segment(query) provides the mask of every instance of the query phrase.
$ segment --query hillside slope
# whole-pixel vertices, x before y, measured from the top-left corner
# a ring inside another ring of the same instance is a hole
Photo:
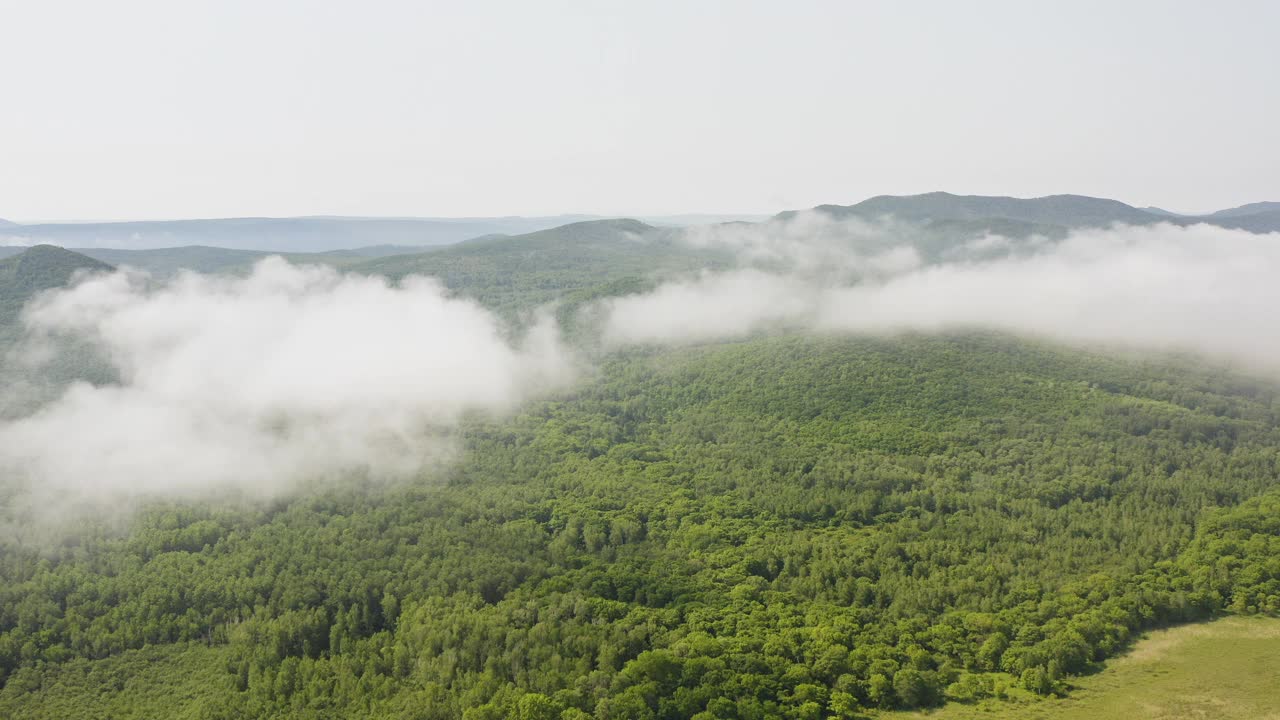
[[[75,252],[51,245],[38,245],[11,256],[0,260],[0,326],[12,325],[24,304],[41,291],[66,285],[77,273],[112,270],[111,265]]]
[[[192,245],[277,252],[316,252],[376,245],[430,246],[451,243],[487,234],[528,232],[560,225],[580,219],[577,215],[548,217],[472,218],[399,218],[355,217],[237,218],[81,223],[47,223],[10,226],[3,231],[22,238],[24,242],[44,242],[70,247],[91,247],[125,249],[153,249]]]
[[[1240,217],[1264,213],[1273,213],[1280,212],[1280,202],[1258,202],[1247,204],[1232,208],[1221,210],[1209,214],[1205,217],[1216,218],[1231,218]]]
[[[1212,217],[1207,220],[1213,224],[1223,227],[1240,229],[1255,233],[1267,233],[1280,232],[1280,210],[1273,210],[1247,214]]]
[[[832,214],[871,217],[889,215],[906,220],[973,220],[997,218],[1037,224],[1077,227],[1102,226],[1114,223],[1143,224],[1155,222],[1158,218],[1152,214],[1115,200],[1075,195],[1058,195],[1035,198],[955,195],[944,191],[912,196],[877,196],[851,206],[824,205],[816,208]]]
[[[490,306],[508,312],[529,308],[560,298],[565,294],[626,278],[650,278],[728,264],[729,253],[696,248],[678,239],[678,230],[651,226],[633,219],[586,221],[523,235],[479,238],[429,252],[372,259],[345,265],[347,270],[398,279],[411,274],[434,276],[450,288],[475,297]]]
[[[614,358],[591,384],[534,406],[510,422],[477,422],[467,429],[462,457],[447,477],[398,488],[347,487],[257,507],[172,505],[152,508],[124,538],[85,527],[73,542],[49,552],[9,543],[0,554],[0,708],[34,716],[65,687],[128,708],[118,682],[139,688],[138,706],[156,713],[167,662],[121,666],[131,649],[160,648],[195,674],[225,678],[198,688],[202,717],[638,718],[855,717],[871,707],[926,707],[963,692],[980,697],[993,673],[1041,694],[1119,650],[1142,628],[1210,616],[1224,609],[1280,612],[1280,594],[1267,574],[1280,529],[1268,530],[1276,505],[1245,500],[1276,488],[1280,387],[1187,364],[1107,357],[999,336],[954,335],[853,340],[777,338]]]
[[[856,217],[866,219],[889,217],[909,223],[929,224],[963,222],[979,227],[991,224],[991,232],[1016,237],[1032,234],[1059,234],[1073,228],[1103,227],[1115,224],[1146,225],[1161,222],[1184,224],[1201,222],[1253,232],[1280,232],[1280,214],[1275,203],[1255,203],[1202,216],[1185,216],[1154,208],[1140,209],[1115,200],[1076,195],[1056,195],[1034,198],[991,196],[955,195],[944,191],[908,196],[877,196],[853,205],[820,205],[813,209],[838,218]],[[797,211],[788,211],[777,216],[784,219],[795,215]],[[1005,232],[997,229],[1000,222],[1007,223]]]

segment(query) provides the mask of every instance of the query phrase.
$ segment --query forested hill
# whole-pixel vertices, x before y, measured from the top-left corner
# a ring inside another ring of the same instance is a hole
[[[465,432],[466,450],[448,477],[400,488],[332,490],[253,509],[179,505],[149,509],[125,537],[88,529],[50,555],[11,543],[0,556],[0,714],[7,717],[392,718],[856,718],[875,707],[916,707],[995,694],[1053,692],[1120,649],[1141,629],[1221,612],[1280,612],[1276,484],[1280,461],[1279,387],[1183,362],[1123,359],[994,335],[825,340],[784,337],[614,357],[597,380],[566,395],[532,405],[513,421],[473,423]]]
[[[727,250],[699,249],[681,240],[676,229],[656,227],[631,219],[587,221],[518,236],[485,237],[422,253],[370,259],[345,265],[348,271],[382,275],[395,279],[416,273],[439,278],[448,287],[468,294],[493,307],[506,311],[537,306],[578,291],[627,278],[659,278],[709,267],[725,267],[733,259]]]
[[[312,264],[327,265],[339,268],[372,258],[415,254],[423,251],[420,247],[385,245],[362,246],[358,248],[308,253],[273,253],[261,250],[238,249],[199,245],[187,245],[175,247],[143,249],[92,248],[72,247],[71,251],[117,267],[128,267],[145,271],[158,280],[168,280],[182,271],[215,274],[248,273],[254,264],[274,254],[279,255],[297,264]],[[25,247],[0,247],[0,259],[24,252]]]
[[[995,233],[1002,226],[1016,235],[1034,232],[1051,235],[1075,228],[1103,227],[1116,224],[1145,225],[1161,222],[1180,224],[1204,223],[1254,232],[1280,232],[1280,211],[1275,203],[1255,203],[1199,216],[1177,214],[1155,208],[1140,209],[1116,200],[1076,195],[1055,195],[1036,198],[960,195],[944,192],[904,196],[881,195],[852,205],[821,205],[812,209],[837,218],[857,217],[867,219],[890,217],[909,222],[932,224],[966,223],[972,225],[990,225]],[[787,211],[777,216],[784,219],[795,216],[796,211]]]
[[[1207,215],[1208,217],[1217,218],[1230,218],[1247,217],[1253,215],[1265,213],[1273,213],[1280,212],[1280,202],[1255,202],[1232,208],[1216,211]]]
[[[1212,218],[1210,222],[1224,227],[1240,229],[1256,233],[1267,233],[1280,232],[1280,210],[1252,212],[1246,214],[1232,215]],[[1275,203],[1260,203],[1257,205],[1275,205]]]
[[[381,244],[423,246],[446,244],[491,233],[523,233],[562,225],[580,219],[584,216],[565,215],[548,217],[441,218],[335,217],[326,216],[279,218],[257,217],[106,222],[12,224],[2,228],[4,235],[18,238],[25,242],[46,242],[71,247],[133,249],[153,249],[189,245],[200,245],[277,252],[316,252]]]
[[[0,481],[0,718],[403,718],[485,720],[730,720],[863,718],[879,709],[1071,692],[1072,679],[1123,651],[1143,629],[1235,613],[1280,614],[1280,383],[1193,359],[1090,349],[980,331],[821,337],[779,330],[736,341],[612,350],[581,341],[567,324],[565,342],[595,363],[580,383],[515,408],[513,417],[466,416],[451,463],[399,484],[315,480],[269,502],[217,497],[143,504],[124,522],[107,512],[50,536],[9,504],[21,487]],[[641,292],[664,280],[752,263],[723,247],[685,242],[676,231],[629,219],[576,223],[522,235],[484,237],[427,252],[380,257],[348,252],[290,257],[397,279],[423,273],[511,318],[553,303],[564,319],[593,298]],[[970,216],[964,199],[952,216],[924,221],[908,237],[927,262],[943,261],[955,243],[1000,228],[1008,237],[1063,236],[1054,215]],[[108,264],[46,245],[0,261],[0,294],[15,319],[22,301]],[[119,382],[82,342],[61,349],[44,386],[29,392],[35,406],[78,378],[100,386]],[[188,247],[147,253],[161,275],[192,261],[239,273],[256,253]]]
[[[77,273],[112,270],[110,265],[86,256],[51,245],[37,245],[12,256],[0,260],[0,329],[15,322],[23,306],[38,293],[44,290],[66,286]]]
[[[1149,224],[1157,219],[1152,214],[1115,200],[1075,195],[1058,195],[1034,198],[953,195],[944,191],[912,196],[877,196],[851,206],[823,205],[816,209],[832,214],[871,217],[889,215],[906,220],[976,220],[997,218],[1032,223],[1070,227],[1104,226],[1112,223]]]
[[[298,263],[321,264],[397,278],[418,272],[443,278],[450,287],[482,292],[495,305],[507,307],[552,299],[563,289],[580,289],[591,282],[638,276],[653,277],[668,271],[727,264],[728,256],[680,241],[681,228],[626,219],[575,220],[580,216],[427,221],[387,218],[230,219],[106,224],[112,231],[104,234],[93,225],[12,226],[6,229],[24,242],[47,237],[108,264],[136,266],[164,279],[183,269],[201,272],[242,272],[272,252]],[[928,258],[939,258],[962,244],[993,235],[1014,239],[1037,237],[1060,239],[1073,229],[1165,222],[1182,225],[1205,223],[1257,233],[1280,232],[1280,213],[1275,202],[1252,203],[1199,216],[1184,215],[1154,208],[1137,208],[1115,200],[1075,195],[1024,198],[960,195],[938,192],[907,196],[877,196],[852,205],[823,204],[811,209],[836,219],[876,220],[890,217],[902,222],[897,231]],[[757,222],[733,221],[718,226],[748,231],[767,227]],[[140,249],[130,233],[144,230],[154,234]],[[795,210],[778,213],[772,221],[788,221],[801,214]],[[21,252],[22,248],[0,247],[0,258]],[[431,235],[434,221],[444,235]]]
[[[489,235],[430,250],[404,246],[372,246],[320,253],[286,253],[282,256],[298,265],[327,265],[349,272],[383,275],[396,281],[411,274],[434,276],[455,291],[475,297],[490,306],[511,312],[562,298],[567,293],[627,278],[655,279],[698,269],[727,266],[732,259],[728,252],[696,248],[679,239],[677,228],[652,226],[636,220],[616,219],[579,222],[526,234]],[[143,269],[162,281],[183,270],[207,273],[244,273],[272,252],[204,246],[185,246],[142,250],[87,248],[76,251],[104,262]]]
[[[90,343],[66,338],[46,338],[39,348],[47,353],[57,347],[46,359],[38,373],[33,374],[24,354],[14,350],[23,334],[21,315],[23,307],[39,294],[47,290],[64,287],[80,274],[110,271],[112,266],[89,257],[54,246],[39,245],[0,260],[0,422],[21,415],[37,407],[40,402],[55,397],[71,383],[77,380],[101,382],[115,377]],[[0,471],[0,497],[12,491],[10,478]],[[6,500],[0,500],[0,518],[7,517]]]

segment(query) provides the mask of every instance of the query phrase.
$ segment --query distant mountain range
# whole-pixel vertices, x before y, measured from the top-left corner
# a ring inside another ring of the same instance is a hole
[[[996,196],[969,196],[940,192],[907,196],[877,196],[853,205],[822,205],[813,209],[837,217],[878,218],[888,216],[916,223],[944,223],[1005,224],[1006,229],[1022,228],[1029,231],[1039,228],[1071,229],[1089,227],[1102,227],[1114,224],[1142,225],[1163,222],[1182,224],[1205,223],[1257,232],[1280,232],[1280,202],[1254,203],[1199,216],[1183,215],[1152,207],[1142,209],[1115,200],[1077,195],[1057,195],[1034,198],[1019,198]],[[778,214],[780,218],[795,216],[796,210]]]
[[[1210,214],[1210,217],[1219,218],[1234,218],[1243,217],[1280,212],[1280,202],[1258,202],[1244,205],[1237,207],[1224,210],[1220,210]]]
[[[683,216],[642,222],[634,219],[597,219],[569,222],[580,215],[536,218],[490,218],[451,220],[336,218],[250,219],[0,226],[0,238],[56,238],[76,252],[51,247],[0,246],[0,288],[1,302],[25,301],[33,288],[62,286],[75,268],[129,265],[163,278],[184,269],[202,272],[243,272],[267,254],[282,254],[292,262],[329,265],[351,271],[398,277],[414,273],[436,276],[452,288],[487,288],[479,294],[494,305],[508,308],[556,297],[564,291],[627,278],[652,278],[664,272],[723,266],[731,262],[726,252],[695,248],[677,241],[676,221],[725,220],[748,226],[742,216]],[[895,218],[904,222],[899,241],[912,243],[927,261],[949,258],[957,246],[992,233],[1015,239],[1036,236],[1060,239],[1073,229],[1117,224],[1204,223],[1256,232],[1280,232],[1280,202],[1255,203],[1200,216],[1181,215],[1156,208],[1137,208],[1115,200],[1074,195],[1029,198],[966,196],[939,192],[910,196],[877,196],[853,205],[822,205],[812,210],[840,218]],[[775,217],[786,221],[799,213],[790,210]],[[147,247],[168,239],[177,247]],[[518,284],[505,279],[516,274],[523,278]],[[179,245],[190,238],[205,241]],[[320,252],[300,250],[320,246]],[[116,247],[98,246],[118,241]]]
[[[585,221],[612,220],[588,214],[539,217],[452,218],[378,218],[350,217],[242,218],[117,222],[19,224],[0,219],[0,256],[8,255],[3,246],[26,246],[44,243],[79,249],[98,258],[95,250],[132,251],[170,250],[185,246],[274,253],[307,253],[357,250],[359,254],[397,255],[482,237],[523,235]],[[1017,236],[1036,234],[1059,235],[1072,228],[1164,222],[1188,224],[1201,222],[1256,232],[1280,232],[1280,202],[1259,202],[1195,217],[1151,207],[1141,209],[1115,200],[1075,195],[1058,195],[1035,198],[954,195],[943,191],[909,196],[877,196],[853,205],[822,205],[812,209],[840,218],[892,216],[942,234],[989,232]],[[657,227],[759,221],[766,216],[706,214],[699,215],[643,216],[637,219]],[[783,219],[797,215],[797,210],[777,214]],[[125,257],[113,256],[107,262],[126,262]]]
[[[141,250],[193,245],[275,252],[317,252],[380,245],[427,246],[447,244],[487,234],[518,234],[554,227],[581,220],[587,216],[564,215],[548,217],[470,218],[448,219],[420,218],[305,217],[289,218],[245,218],[112,222],[22,224],[8,223],[0,227],[0,244],[53,244],[69,247]]]
[[[823,205],[814,209],[836,216],[859,216],[866,217],[889,216],[912,221],[1008,219],[1021,222],[1058,225],[1067,227],[1098,226],[1116,223],[1142,224],[1156,221],[1153,215],[1118,201],[1074,195],[1059,195],[1028,199],[1008,197],[964,196],[941,192],[909,196],[877,196],[851,206]]]
[[[17,339],[21,308],[42,290],[64,286],[80,271],[106,271],[115,266],[134,266],[162,279],[183,270],[212,273],[245,273],[261,258],[278,253],[295,264],[322,264],[353,273],[385,276],[394,280],[413,274],[432,276],[458,295],[470,297],[518,324],[533,307],[551,307],[570,334],[583,321],[573,311],[600,298],[641,292],[668,278],[750,264],[726,246],[700,247],[682,240],[679,228],[631,219],[601,219],[572,222],[519,234],[491,233],[429,247],[368,242],[398,232],[429,227],[411,222],[312,218],[267,224],[249,223],[250,228],[294,229],[266,248],[220,247],[202,244],[163,248],[55,247],[47,243],[29,247],[0,247],[0,349]],[[1038,237],[1060,240],[1075,228],[1107,226],[1113,224],[1206,223],[1258,232],[1280,231],[1280,211],[1275,203],[1258,203],[1195,217],[1130,206],[1113,200],[1075,196],[1024,199],[931,193],[917,196],[879,196],[851,206],[825,205],[814,209],[838,218],[898,218],[902,226],[891,236],[853,233],[848,239],[856,252],[875,253],[884,243],[912,245],[926,264],[973,256],[972,241],[993,234],[1017,240]],[[109,367],[83,342],[62,352],[62,364],[53,371],[49,393],[74,378],[109,378]],[[166,224],[214,239],[231,238],[237,221],[182,221]],[[356,248],[308,252],[278,251],[269,247],[308,246],[319,238],[325,243],[348,243]],[[1019,252],[1024,243],[1016,242],[981,251],[997,254]],[[56,226],[0,227],[1,235]],[[0,352],[0,383],[6,382],[9,362]],[[481,223],[460,223],[469,232],[490,228]],[[550,219],[516,219],[536,225]],[[753,224],[733,220],[749,233]],[[783,220],[798,215],[793,211],[776,217]],[[247,244],[252,234],[234,240]]]
[[[467,294],[494,308],[507,312],[559,299],[570,304],[583,300],[582,293],[620,282],[645,282],[670,274],[729,265],[730,255],[727,251],[698,248],[680,240],[676,229],[647,224],[631,218],[586,221],[518,236],[497,236],[485,237],[409,255],[398,255],[344,262],[341,267],[352,272],[383,275],[396,280],[411,273],[436,277],[452,290]]]
[[[48,245],[0,248],[0,272],[0,297],[8,311],[0,323],[15,321],[20,306],[41,290],[65,285],[78,269],[103,270],[125,265],[143,269],[162,279],[184,269],[210,273],[245,272],[257,261],[271,254],[279,254],[295,264],[324,264],[357,273],[384,275],[394,280],[414,273],[436,277],[452,290],[465,291],[496,308],[509,309],[547,302],[568,292],[624,278],[646,278],[669,272],[688,271],[725,264],[726,253],[695,248],[677,240],[675,229],[647,224],[633,219],[588,220],[521,235],[490,235],[431,249],[386,246],[317,253],[269,253],[262,251],[201,246],[140,250],[92,248],[65,249]]]
[[[417,248],[449,244],[481,236],[523,234],[600,217],[585,215],[561,215],[542,217],[449,218],[307,217],[283,218],[236,218],[146,221],[20,224],[0,219],[0,245],[31,245],[45,243],[68,247],[149,250],[192,245],[283,253],[332,251],[371,246],[387,246]],[[745,215],[679,215],[644,218],[657,225],[690,225],[762,217]]]

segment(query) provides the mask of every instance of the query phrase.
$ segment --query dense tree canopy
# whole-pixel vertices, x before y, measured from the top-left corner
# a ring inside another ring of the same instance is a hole
[[[673,351],[639,351],[611,357],[594,381],[501,421],[476,418],[462,432],[460,457],[448,470],[403,486],[356,483],[312,488],[266,506],[234,502],[160,505],[145,509],[124,532],[91,527],[51,549],[10,538],[0,556],[0,715],[20,717],[97,717],[66,697],[117,698],[114,714],[169,712],[175,717],[678,718],[855,717],[869,708],[925,706],[1013,692],[1056,693],[1068,677],[1115,653],[1140,629],[1230,612],[1280,613],[1280,406],[1277,386],[1185,361],[1085,352],[999,336],[959,334],[848,340],[774,337]],[[178,671],[199,680],[199,695],[167,697],[156,679]]]

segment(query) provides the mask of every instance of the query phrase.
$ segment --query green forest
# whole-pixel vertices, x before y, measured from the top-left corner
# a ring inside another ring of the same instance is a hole
[[[668,2],[0,1],[0,720],[1280,720],[1280,0],[1225,2]]]
[[[0,555],[0,716],[19,718],[373,718],[666,719],[857,718],[887,708],[916,708],[1024,693],[1066,693],[1072,677],[1123,651],[1141,631],[1223,614],[1280,614],[1280,386],[1193,360],[1083,350],[999,334],[969,333],[828,338],[781,335],[679,349],[639,349],[611,354],[590,381],[528,405],[514,418],[469,420],[457,461],[410,484],[323,484],[273,502],[173,503],[142,508],[124,531],[104,520],[50,547],[9,533]]]

